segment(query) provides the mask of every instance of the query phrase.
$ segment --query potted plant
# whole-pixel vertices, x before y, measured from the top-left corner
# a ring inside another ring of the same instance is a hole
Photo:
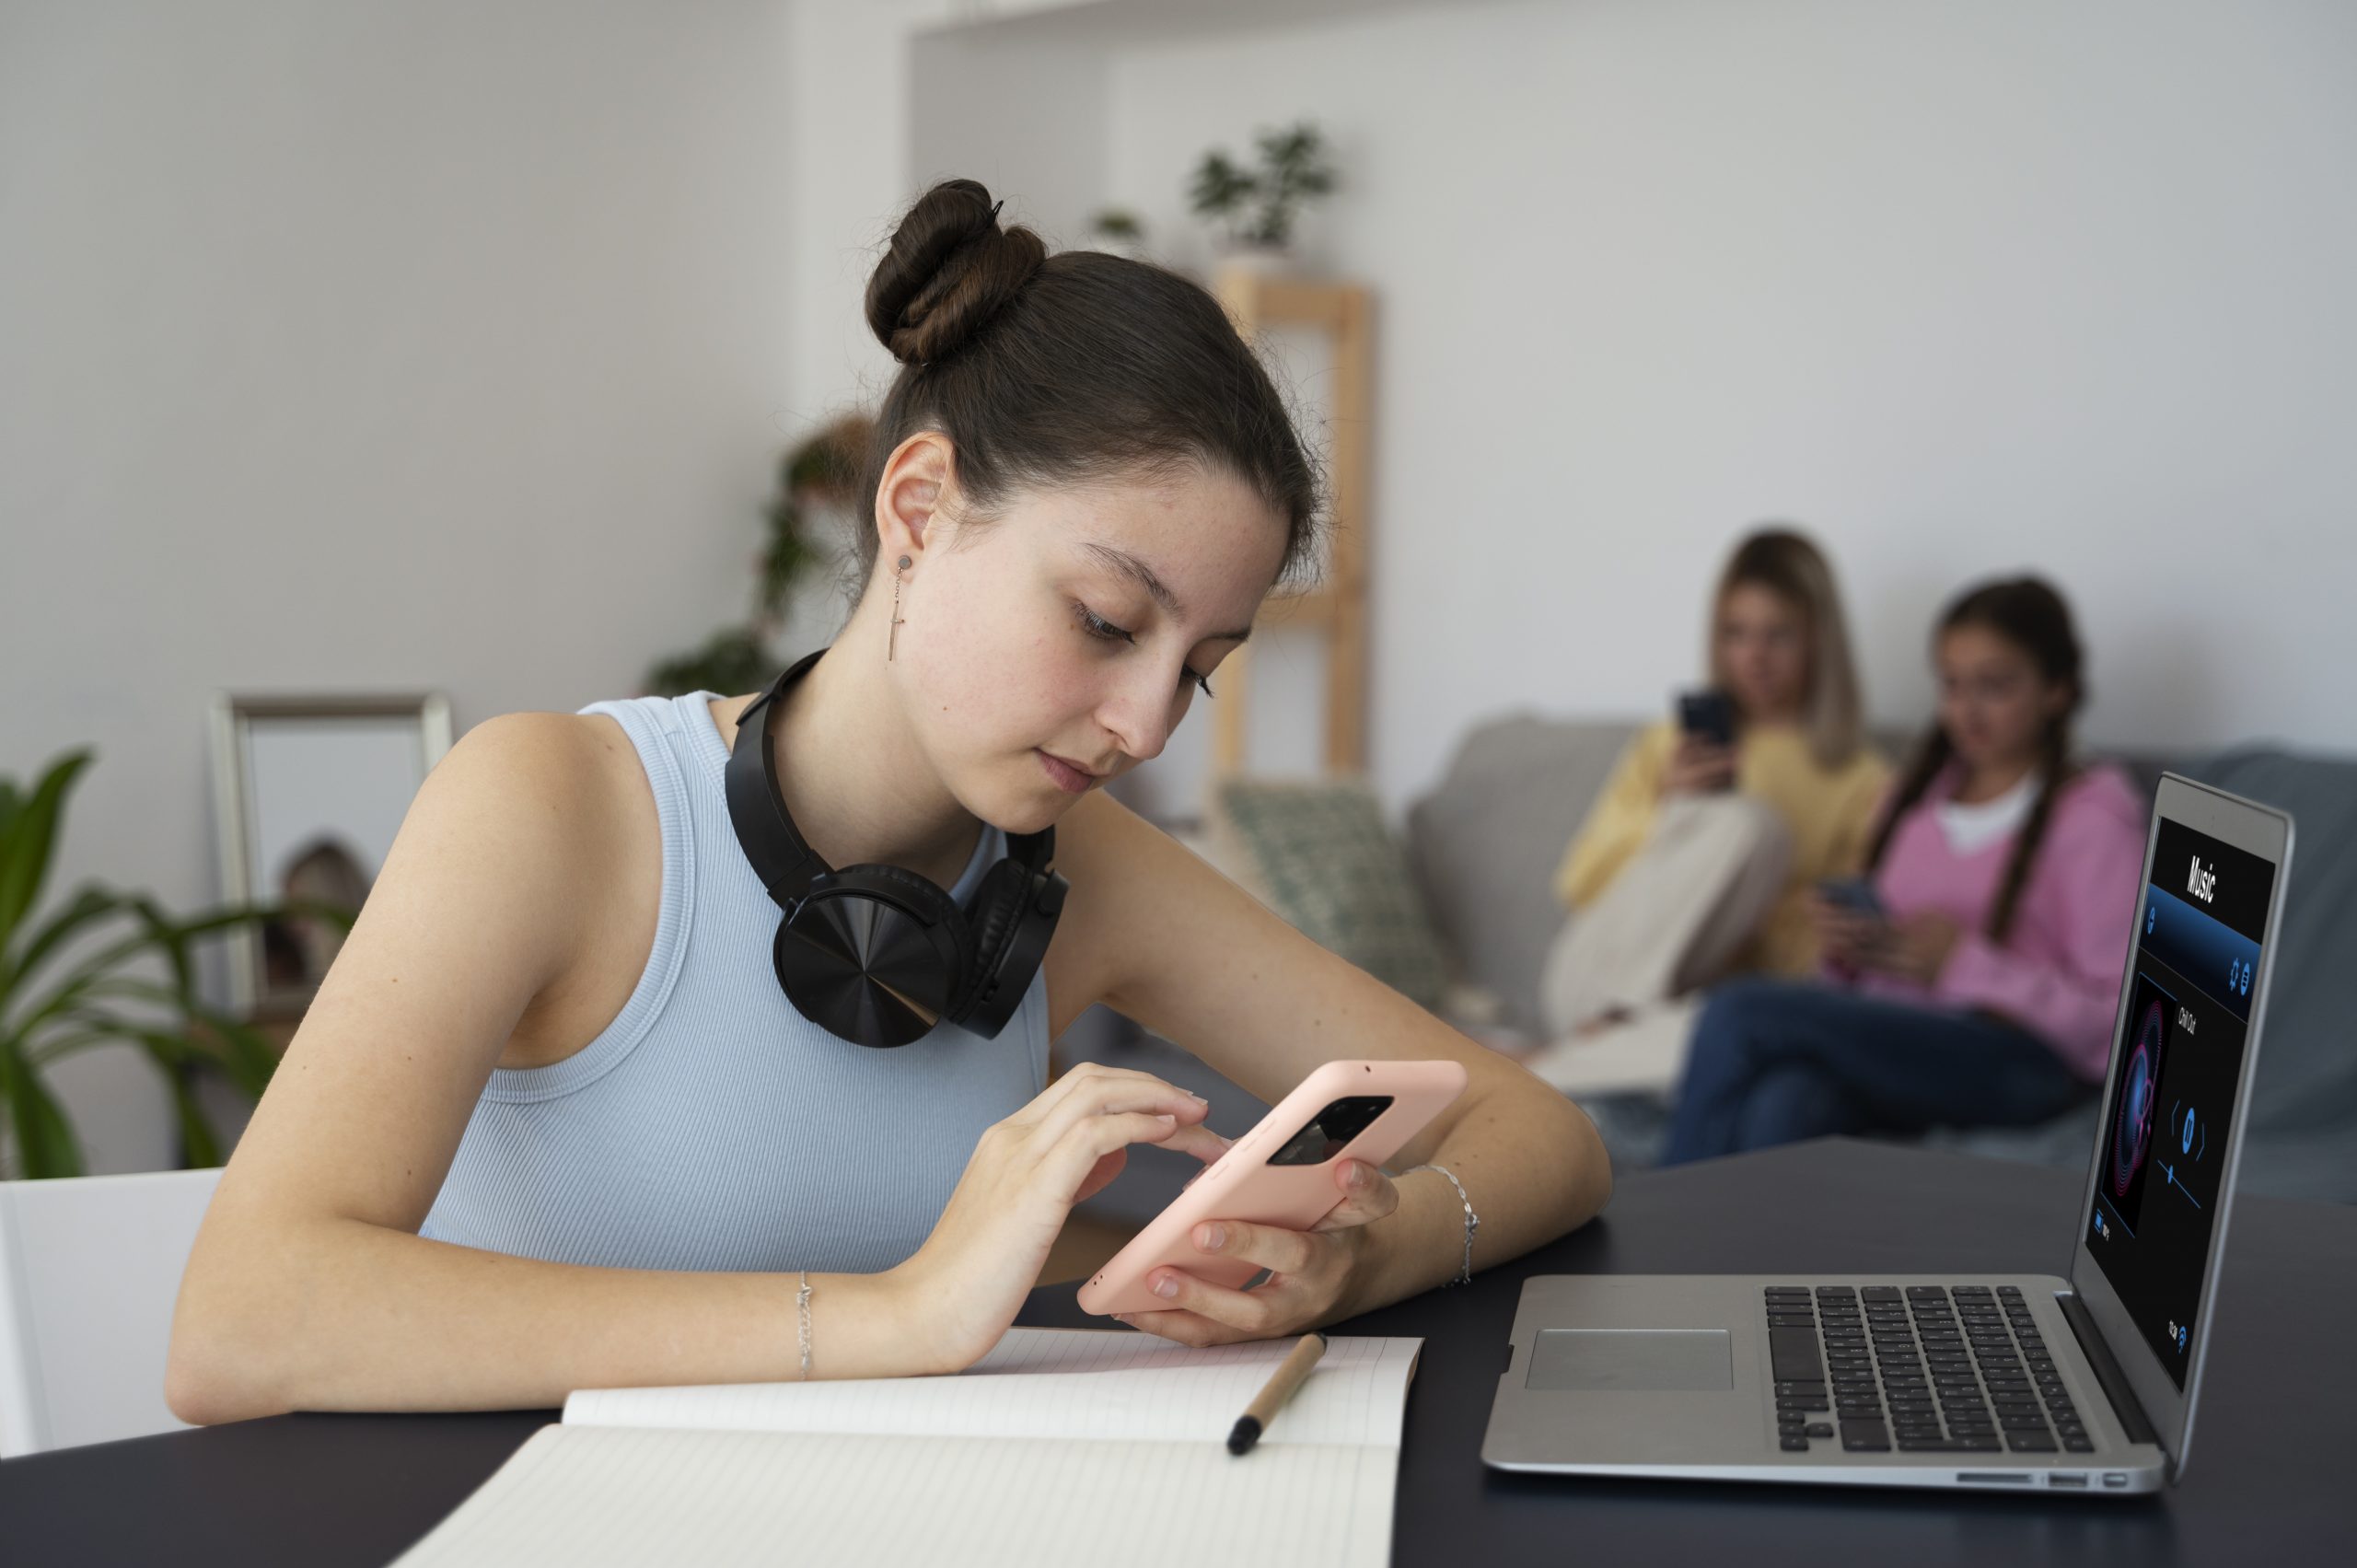
[[[1289,257],[1297,216],[1312,199],[1330,193],[1338,182],[1320,132],[1313,122],[1303,122],[1283,129],[1261,132],[1256,138],[1259,167],[1248,169],[1217,147],[1205,152],[1190,182],[1190,202],[1196,215],[1219,225],[1222,248],[1231,257],[1248,260],[1282,260]]]
[[[1107,207],[1097,212],[1091,219],[1085,245],[1132,260],[1145,261],[1145,230],[1142,219],[1129,208]]]
[[[241,925],[303,912],[350,924],[352,912],[291,904],[226,907],[186,920],[169,915],[150,897],[86,882],[57,911],[35,918],[72,786],[92,756],[80,749],[53,761],[29,793],[0,774],[0,1106],[13,1137],[13,1158],[0,1175],[36,1178],[81,1175],[81,1147],[64,1109],[43,1078],[44,1071],[66,1056],[104,1043],[130,1043],[164,1074],[173,1096],[187,1160],[195,1167],[221,1164],[220,1140],[196,1098],[197,1070],[208,1063],[257,1098],[275,1068],[275,1055],[259,1030],[201,1000],[192,960],[196,944]],[[113,937],[69,958],[67,944],[100,937],[112,926]]]

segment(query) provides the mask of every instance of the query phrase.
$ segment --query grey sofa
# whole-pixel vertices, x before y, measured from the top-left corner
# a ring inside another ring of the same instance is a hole
[[[2357,760],[2249,747],[2197,758],[2119,758],[2149,793],[2163,767],[2292,812],[2298,838],[2242,1167],[2248,1191],[2357,1202],[2357,1024],[2342,1008],[2338,986],[2357,972]],[[1562,854],[1636,726],[1630,723],[1565,722],[1520,714],[1483,725],[1469,735],[1440,784],[1410,809],[1405,828],[1410,860],[1460,981],[1490,995],[1505,1025],[1537,1029],[1539,967],[1562,917],[1550,885]],[[2084,1163],[2098,1110],[2091,1100],[2055,1122],[2028,1130],[1936,1129],[1922,1141],[1980,1154],[2065,1166]],[[1652,1162],[1667,1107],[1655,1097],[1616,1096],[1587,1102],[1621,1169]],[[1880,743],[1896,757],[1906,740],[1887,735]]]

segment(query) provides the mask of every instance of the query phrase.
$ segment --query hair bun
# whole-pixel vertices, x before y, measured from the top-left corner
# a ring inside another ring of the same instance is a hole
[[[1035,232],[1020,226],[1001,230],[989,192],[976,180],[958,179],[938,183],[919,199],[901,220],[870,280],[865,297],[865,318],[879,341],[902,364],[929,365],[946,356],[970,341],[1022,289],[1047,257],[1046,245]]]

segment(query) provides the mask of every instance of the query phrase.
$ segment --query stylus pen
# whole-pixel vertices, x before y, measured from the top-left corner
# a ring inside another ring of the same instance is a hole
[[[1252,1449],[1267,1425],[1306,1378],[1328,1347],[1324,1335],[1313,1332],[1304,1335],[1235,1423],[1226,1442],[1229,1454],[1239,1457]]]

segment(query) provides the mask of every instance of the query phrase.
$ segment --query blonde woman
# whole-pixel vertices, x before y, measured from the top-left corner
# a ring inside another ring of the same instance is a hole
[[[1666,720],[1647,727],[1631,744],[1564,857],[1555,886],[1571,916],[1550,952],[1542,992],[1552,1038],[1591,1037],[1731,973],[1807,974],[1819,957],[1808,897],[1819,879],[1853,874],[1860,865],[1888,769],[1862,738],[1859,691],[1834,575],[1821,552],[1799,532],[1771,527],[1738,542],[1713,591],[1707,655],[1710,681],[1730,723],[1724,739]]]

